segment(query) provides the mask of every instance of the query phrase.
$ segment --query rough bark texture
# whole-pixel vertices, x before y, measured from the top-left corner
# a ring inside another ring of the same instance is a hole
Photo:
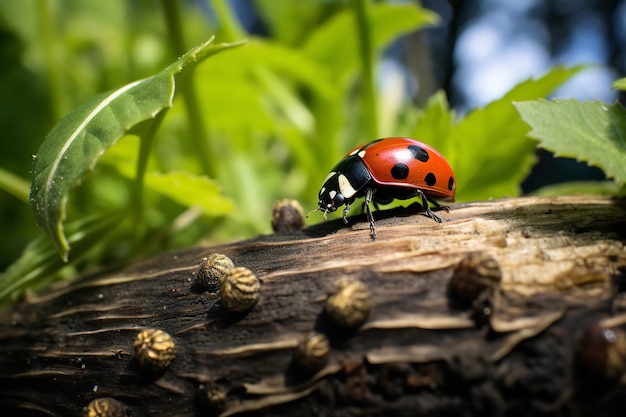
[[[216,247],[199,247],[142,261],[116,270],[86,276],[76,282],[56,287],[11,309],[0,312],[0,408],[13,416],[83,416],[83,408],[96,398],[115,398],[121,411],[102,415],[162,416],[258,415],[321,416],[546,416],[567,415],[594,416],[623,415],[626,405],[625,357],[623,331],[626,321],[626,248],[626,204],[606,198],[582,197],[529,198],[457,205],[437,224],[412,207],[375,213],[377,240],[370,240],[368,225],[361,216],[352,217],[348,226],[332,220],[288,236],[273,235]],[[220,305],[220,292],[202,291],[194,274],[203,257],[220,252],[253,272],[261,282],[259,302],[247,313],[230,313]],[[332,323],[323,307],[331,284],[346,276],[363,282],[371,294],[372,312],[362,326],[348,330]],[[449,279],[464,272],[458,265],[470,252],[495,259],[502,273],[502,282],[465,305],[450,298]],[[163,372],[145,372],[136,359],[132,344],[139,332],[148,328],[161,329],[173,337],[177,355]],[[328,362],[307,373],[293,356],[298,343],[313,330],[326,335],[331,344]]]

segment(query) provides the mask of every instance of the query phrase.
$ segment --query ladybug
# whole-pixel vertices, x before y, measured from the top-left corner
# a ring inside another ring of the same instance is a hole
[[[429,207],[429,202],[437,209],[449,209],[440,205],[436,200],[454,202],[456,183],[453,171],[442,155],[433,148],[421,142],[406,137],[391,137],[376,140],[360,145],[348,153],[331,171],[326,178],[319,192],[318,210],[323,212],[325,220],[327,213],[336,211],[340,207],[346,205],[342,212],[343,223],[348,223],[346,217],[354,200],[360,197],[366,197],[364,202],[372,239],[376,237],[373,216],[369,205],[372,201],[376,207],[380,204],[389,204],[393,199],[403,200],[419,197],[425,213],[436,222],[442,221]]]

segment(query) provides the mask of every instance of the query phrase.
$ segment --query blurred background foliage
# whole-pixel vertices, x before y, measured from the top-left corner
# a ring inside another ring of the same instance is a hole
[[[91,235],[82,245],[91,252],[63,269],[56,258],[36,273],[55,271],[71,277],[75,270],[207,241],[233,240],[271,232],[269,221],[273,202],[285,198],[297,198],[307,211],[316,207],[318,188],[331,167],[349,148],[380,136],[407,135],[434,145],[449,159],[458,176],[460,201],[512,196],[567,179],[603,179],[601,171],[541,152],[533,169],[535,143],[523,137],[528,128],[516,117],[510,101],[543,97],[578,72],[575,78],[556,92],[557,96],[614,101],[618,96],[609,86],[626,68],[626,1],[480,0],[369,1],[365,0],[161,0],[134,0],[103,2],[84,0],[0,1],[0,126],[5,140],[0,158],[0,208],[4,238],[0,243],[0,271],[7,268],[31,242],[22,258],[22,275],[43,256],[54,257],[34,221],[27,199],[32,159],[47,133],[66,114],[92,96],[157,73],[190,48],[215,35],[217,43],[248,39],[247,45],[224,52],[202,63],[182,86],[155,137],[146,174],[145,220],[140,241],[133,235],[137,229],[116,220],[116,213],[133,201],[131,185],[139,148],[137,136],[126,137],[105,153],[94,170],[70,196],[68,229]],[[217,190],[233,204],[212,212],[210,195]],[[596,64],[584,70],[549,70],[557,65]],[[504,182],[491,187],[491,179],[500,176]],[[515,166],[503,176],[499,166]],[[198,179],[209,177],[214,190]],[[536,82],[521,82],[548,73]],[[484,177],[472,177],[481,169]]]

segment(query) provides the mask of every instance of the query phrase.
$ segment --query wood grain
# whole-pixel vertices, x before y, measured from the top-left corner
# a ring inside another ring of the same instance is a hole
[[[144,416],[270,415],[327,416],[449,415],[453,416],[622,415],[626,407],[626,381],[621,368],[615,376],[604,371],[606,351],[615,356],[614,369],[626,355],[611,344],[606,348],[581,344],[582,335],[594,326],[621,334],[626,324],[626,203],[602,197],[578,197],[524,198],[455,205],[439,225],[423,215],[417,205],[375,213],[377,240],[372,240],[363,216],[351,217],[348,227],[336,219],[287,235],[271,235],[215,247],[200,247],[162,255],[108,271],[92,273],[72,283],[59,285],[0,314],[0,408],[15,416],[79,416],[93,399],[112,397],[123,405],[121,415]],[[220,307],[219,292],[205,292],[193,275],[204,257],[219,252],[252,271],[261,281],[260,300],[249,313],[235,314]],[[459,262],[475,251],[494,257],[502,272],[501,283],[484,308],[460,308],[451,301],[447,284]],[[330,322],[323,309],[330,285],[344,277],[361,280],[370,292],[373,308],[366,322],[358,329],[345,329]],[[143,371],[134,357],[133,342],[138,333],[151,327],[169,333],[176,343],[176,358],[166,371],[156,374]],[[298,343],[313,330],[327,336],[331,347],[328,363],[314,372],[304,371],[293,358]],[[591,362],[579,360],[581,350],[593,353]]]

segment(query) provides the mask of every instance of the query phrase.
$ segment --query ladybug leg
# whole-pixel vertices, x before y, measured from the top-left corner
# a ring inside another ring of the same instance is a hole
[[[437,201],[433,200],[427,200],[434,205],[433,209],[432,209],[433,211],[438,210],[444,210],[447,212],[451,211],[449,206],[444,206],[440,205]]]
[[[369,222],[370,228],[370,234],[372,239],[376,239],[376,234],[374,224],[374,220],[372,212],[370,206],[371,201],[372,203],[373,195],[373,191],[370,187],[366,191],[365,199],[364,204],[365,202],[366,214]]]
[[[427,216],[428,216],[438,223],[442,222],[441,218],[434,214],[432,210],[430,209],[429,205],[429,201],[430,201],[422,191],[418,189],[417,194],[420,198],[421,196],[422,204],[423,208]],[[439,204],[434,201],[432,201],[436,206],[437,208],[440,207]]]
[[[349,213],[350,209],[350,205],[351,204],[347,203],[344,208],[342,212],[342,217],[344,224],[348,224],[347,215]]]

